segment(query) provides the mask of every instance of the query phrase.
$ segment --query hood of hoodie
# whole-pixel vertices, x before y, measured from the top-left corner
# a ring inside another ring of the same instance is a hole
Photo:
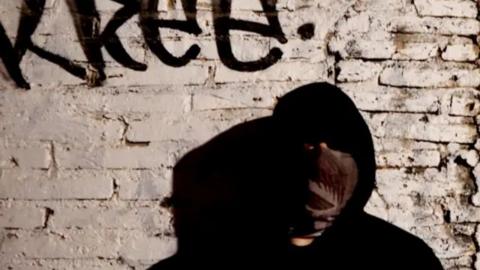
[[[331,84],[323,82],[305,85],[293,90],[280,98],[274,110],[273,117],[278,138],[282,142],[282,146],[285,150],[283,163],[290,168],[288,173],[284,174],[288,183],[292,186],[293,205],[291,206],[293,225],[308,227],[311,220],[306,215],[304,210],[307,198],[308,186],[308,178],[305,167],[304,144],[311,144],[326,143],[330,148],[352,155],[358,170],[358,179],[353,193],[333,225],[349,220],[352,216],[363,213],[363,209],[372,193],[375,183],[375,175],[376,167],[373,142],[371,134],[367,125],[353,101],[339,88]]]

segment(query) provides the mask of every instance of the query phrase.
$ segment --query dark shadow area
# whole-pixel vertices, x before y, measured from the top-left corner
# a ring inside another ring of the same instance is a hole
[[[178,240],[178,251],[175,256],[157,265],[154,269],[170,269],[166,266],[174,266],[175,270],[187,265],[222,267],[224,261],[239,263],[255,261],[259,262],[274,259],[268,258],[268,254],[278,254],[288,241],[287,211],[289,198],[283,197],[287,194],[285,177],[280,174],[282,165],[278,153],[282,147],[272,134],[272,119],[267,117],[240,124],[217,136],[208,142],[185,155],[174,168],[172,204],[174,211],[174,226]]]

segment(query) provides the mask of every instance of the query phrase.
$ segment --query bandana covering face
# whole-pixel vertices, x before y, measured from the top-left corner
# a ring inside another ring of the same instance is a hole
[[[321,143],[319,144],[305,144],[304,149],[307,155],[309,181],[308,182],[307,202],[305,208],[308,217],[311,222],[309,232],[304,232],[304,236],[317,236],[321,234],[325,228],[329,227],[345,206],[348,200],[352,195],[358,179],[358,172],[356,164],[354,160],[350,154],[328,148],[327,144]]]

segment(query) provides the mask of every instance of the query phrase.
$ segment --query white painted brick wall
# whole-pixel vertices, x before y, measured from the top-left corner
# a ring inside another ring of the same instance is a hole
[[[38,200],[61,199],[107,199],[111,197],[113,193],[113,181],[110,175],[111,172],[96,170],[55,170],[54,168],[52,173],[42,170],[31,170],[20,168],[15,168],[7,170],[2,170],[0,177],[0,198],[5,199]]]
[[[394,63],[383,70],[380,76],[380,83],[382,84],[394,86],[417,87],[478,87],[480,84],[480,69],[475,65],[463,64],[443,63],[409,62],[405,63],[402,62],[398,63]]]
[[[437,16],[441,17],[443,16],[464,17],[468,17],[475,18],[478,12],[475,1],[465,0],[415,0],[414,3],[420,16]]]
[[[233,53],[240,61],[255,61],[275,47],[283,51],[282,59],[264,71],[246,72],[233,70],[222,64],[215,41],[211,0],[199,0],[197,20],[202,32],[197,36],[172,29],[160,29],[163,44],[174,56],[181,56],[193,43],[201,48],[198,57],[182,67],[173,67],[165,64],[148,48],[141,30],[139,16],[135,15],[116,32],[126,50],[133,59],[147,65],[147,71],[136,71],[123,67],[103,48],[106,78],[102,86],[90,88],[86,80],[73,76],[57,65],[27,51],[18,67],[33,89],[26,91],[17,87],[0,60],[0,70],[0,269],[142,269],[176,251],[171,212],[166,204],[171,193],[172,166],[185,153],[236,123],[270,114],[278,97],[303,84],[324,80],[337,84],[355,101],[371,128],[376,149],[378,180],[367,210],[419,236],[431,245],[446,269],[480,269],[479,231],[480,221],[480,138],[480,66],[478,3],[472,0],[279,0],[277,4],[278,15],[287,43],[246,31],[230,31]],[[88,67],[66,0],[47,0],[44,13],[31,39],[35,44],[84,68]],[[16,38],[22,0],[13,0],[0,3],[0,21],[12,43]],[[235,18],[263,23],[267,22],[258,0],[233,0],[232,14]],[[161,1],[158,9],[162,18],[185,20],[181,1]],[[121,5],[109,0],[96,0],[101,31]],[[309,22],[315,24],[314,37],[304,41],[297,32],[298,26]]]
[[[44,226],[45,218],[45,209],[34,207],[26,207],[7,205],[2,205],[0,208],[0,226],[6,228],[17,228],[30,229],[39,228]]]

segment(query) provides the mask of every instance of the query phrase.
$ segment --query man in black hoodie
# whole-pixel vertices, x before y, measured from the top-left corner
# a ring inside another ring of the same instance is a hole
[[[213,268],[220,269],[233,269],[249,267],[300,269],[443,269],[432,251],[422,240],[391,224],[365,213],[363,209],[369,198],[374,187],[376,166],[372,139],[368,127],[351,99],[338,88],[328,83],[313,83],[293,90],[280,99],[272,116],[252,121],[236,126],[186,155],[174,168],[174,182],[173,199],[174,222],[178,243],[178,254],[156,264],[151,269]]]
[[[374,187],[376,166],[373,143],[369,129],[361,115],[350,98],[337,87],[327,83],[314,83],[299,88],[290,92],[280,99],[273,113],[273,117],[277,131],[288,145],[289,153],[286,157],[287,163],[295,164],[290,176],[294,181],[288,185],[297,184],[294,201],[293,220],[290,224],[290,243],[287,254],[287,260],[297,269],[305,269],[317,265],[321,269],[443,269],[439,261],[431,250],[423,241],[409,233],[385,221],[365,213],[363,209],[369,198]]]

